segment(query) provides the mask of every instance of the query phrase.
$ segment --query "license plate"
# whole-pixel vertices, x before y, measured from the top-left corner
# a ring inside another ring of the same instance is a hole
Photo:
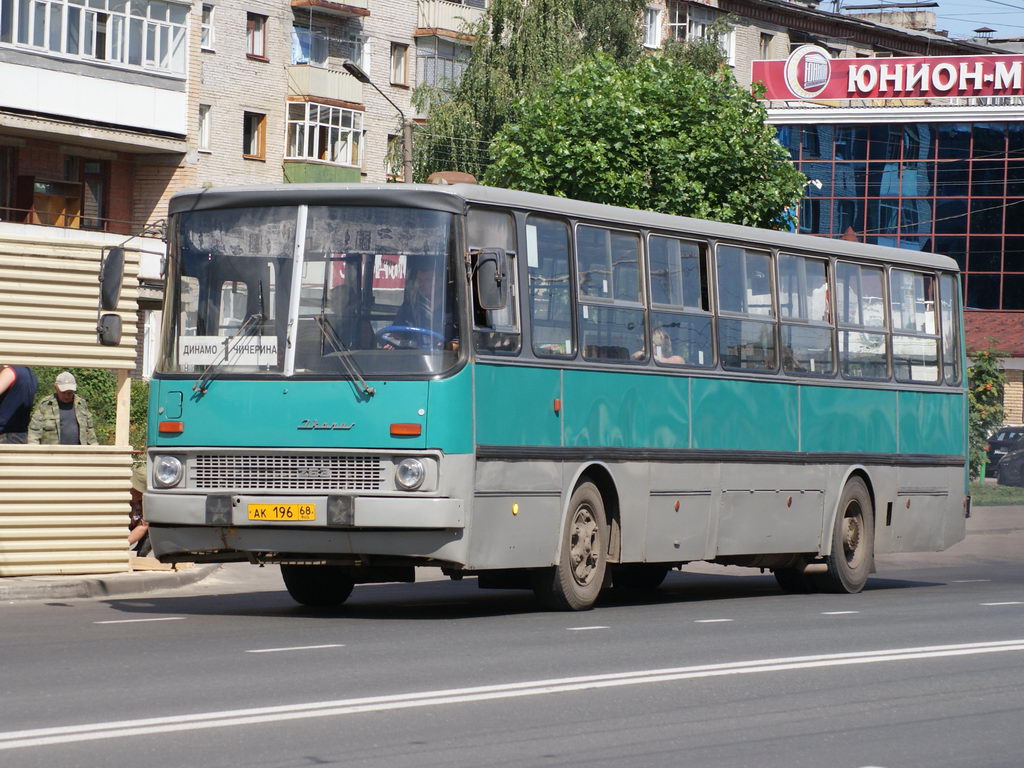
[[[256,521],[312,521],[316,519],[316,506],[312,504],[248,504],[248,519]]]

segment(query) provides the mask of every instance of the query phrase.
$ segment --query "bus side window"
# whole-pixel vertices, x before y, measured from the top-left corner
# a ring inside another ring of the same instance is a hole
[[[836,292],[835,303],[838,328],[840,371],[844,378],[882,380],[889,378],[886,345],[887,328],[884,303],[884,276],[883,269],[845,262],[838,262],[836,270]]]
[[[714,364],[712,341],[712,325],[708,289],[708,269],[706,245],[664,236],[651,235],[648,240],[648,252],[650,283],[652,355],[656,364],[669,366],[678,365],[709,367]]]
[[[561,220],[543,218],[531,215],[527,218],[526,230],[527,240],[526,247],[529,281],[529,296],[533,352],[539,356],[572,357],[575,353],[572,324],[572,298],[570,289],[569,236],[567,224]]]
[[[939,340],[937,327],[935,277],[931,275],[893,268],[890,273],[890,297],[893,332],[892,339],[894,376],[899,382],[938,382],[941,378],[939,367]]]
[[[519,321],[515,255],[517,251],[514,216],[507,212],[472,207],[467,214],[467,236],[469,249],[501,248],[509,254],[509,301],[503,310],[485,310],[478,306],[476,292],[472,291],[474,329],[473,334],[475,348],[479,351],[515,354],[519,352],[521,341]]]
[[[955,386],[960,384],[959,327],[956,321],[957,313],[957,287],[956,278],[951,275],[945,274],[940,276],[940,307],[944,377],[947,384]]]
[[[775,370],[778,364],[775,337],[775,326],[771,282],[771,256],[768,252],[728,245],[718,245],[716,251],[716,265],[719,293],[719,353],[723,367],[742,370]]]
[[[781,326],[782,367],[785,372],[802,375],[830,376],[834,371],[832,328],[828,281],[828,264],[825,260],[780,253],[778,260],[778,283]]]
[[[647,359],[642,298],[642,279],[640,267],[640,237],[635,233],[581,225],[577,229],[577,264],[579,284],[579,321],[583,358],[595,360],[640,361]]]

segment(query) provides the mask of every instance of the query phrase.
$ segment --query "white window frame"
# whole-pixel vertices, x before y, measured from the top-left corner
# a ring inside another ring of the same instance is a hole
[[[647,6],[644,12],[644,47],[652,49],[656,49],[661,47],[661,41],[660,37],[661,27],[661,19],[662,9],[655,7]]]
[[[201,7],[201,27],[200,46],[201,50],[210,51],[215,50],[216,37],[215,32],[215,22],[216,8],[213,4],[204,3]]]
[[[207,104],[199,104],[198,119],[197,143],[199,152],[207,152],[211,151],[210,143],[212,132],[212,106]]]
[[[82,0],[0,0],[0,7],[9,8],[10,28],[9,39],[0,40],[0,47],[29,49],[57,58],[88,61],[121,68],[151,71],[185,77],[188,55],[187,29],[190,6],[175,0],[160,2],[153,0],[89,0],[88,5]]]
[[[286,159],[317,162],[359,169],[363,160],[363,112],[311,101],[305,102],[291,102],[287,104]],[[318,149],[323,131],[327,133],[326,147],[329,154],[328,158],[321,158]]]

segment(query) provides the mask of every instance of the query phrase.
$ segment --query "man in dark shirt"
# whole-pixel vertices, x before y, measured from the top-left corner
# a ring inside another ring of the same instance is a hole
[[[37,387],[37,380],[32,370],[24,366],[0,365],[0,443],[13,443],[24,444],[27,440],[27,429]]]
[[[33,444],[91,445],[99,443],[95,433],[93,416],[85,400],[76,395],[77,383],[72,373],[65,371],[58,375],[55,381],[54,394],[43,398],[33,411],[28,429],[28,443]]]

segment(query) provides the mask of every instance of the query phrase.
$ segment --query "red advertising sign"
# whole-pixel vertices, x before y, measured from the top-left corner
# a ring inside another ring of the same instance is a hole
[[[794,50],[787,60],[754,61],[752,65],[752,80],[766,85],[765,99],[774,100],[816,99],[829,100],[927,98],[1024,95],[1024,55],[871,58],[833,59],[827,50],[818,46],[804,45]]]

